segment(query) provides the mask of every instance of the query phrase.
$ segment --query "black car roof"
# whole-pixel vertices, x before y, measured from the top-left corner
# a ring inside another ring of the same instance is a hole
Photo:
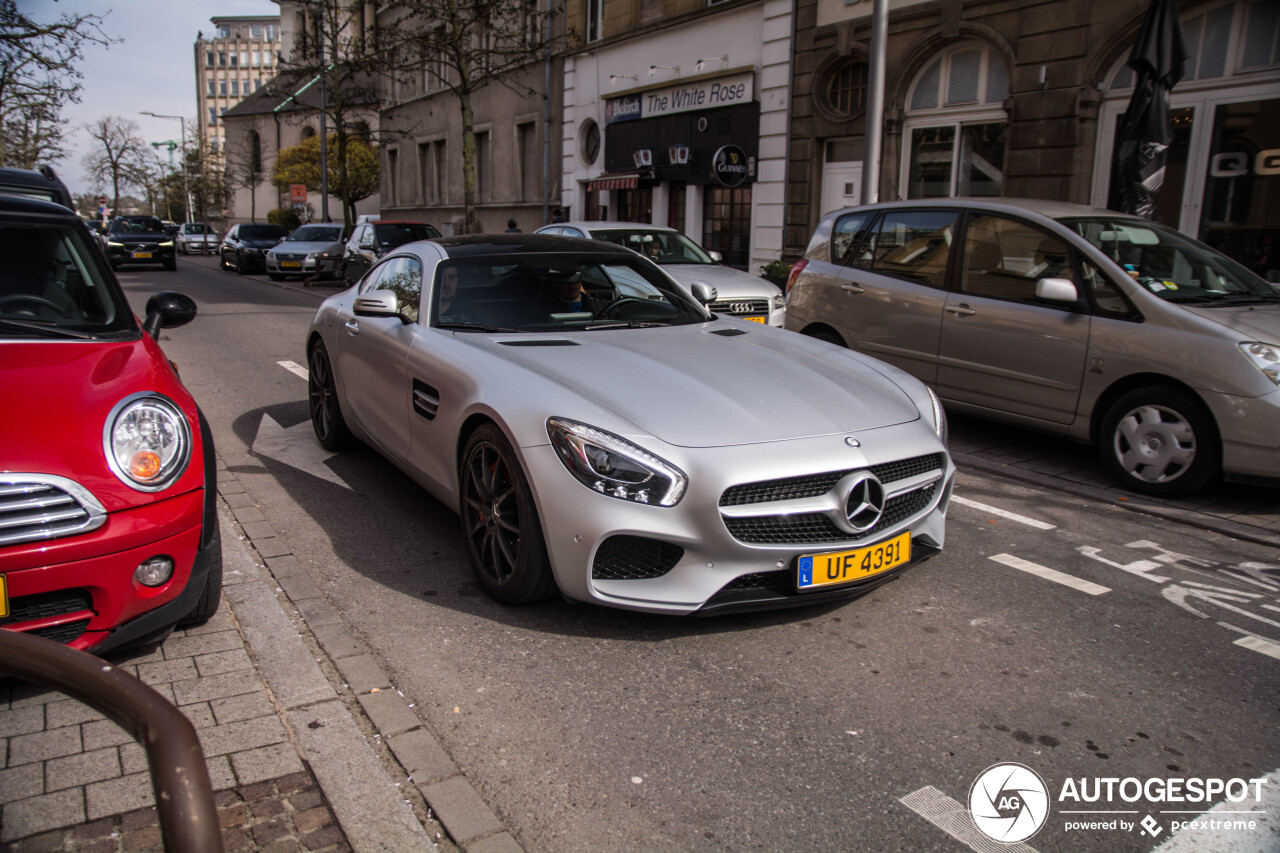
[[[80,221],[79,217],[63,205],[54,202],[28,196],[12,195],[4,192],[4,188],[0,186],[0,211],[17,213],[59,216],[71,218]]]
[[[74,210],[74,202],[68,189],[51,168],[43,165],[39,171],[6,167],[0,169],[0,193],[16,194],[31,197],[28,191],[36,191],[43,198],[47,198],[69,209]]]
[[[587,252],[598,254],[612,254],[624,257],[634,257],[635,253],[609,242],[562,236],[531,233],[527,234],[487,234],[433,238],[429,241],[444,247],[449,257],[461,257],[521,253]]]

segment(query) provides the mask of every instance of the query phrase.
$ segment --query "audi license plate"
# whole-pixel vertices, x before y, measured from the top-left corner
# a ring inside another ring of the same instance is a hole
[[[762,324],[766,323],[766,318],[762,316],[749,316],[742,318],[749,321]]]
[[[5,575],[0,574],[0,618],[9,616],[9,606],[7,594],[7,579]]]
[[[136,252],[136,251],[131,254],[134,259],[148,259],[152,257],[152,253],[148,252]]]
[[[302,265],[301,261],[282,261],[280,265],[282,269],[301,269]]]
[[[909,530],[894,538],[866,548],[831,553],[804,555],[799,556],[797,585],[800,590],[806,590],[858,581],[885,572],[909,562],[911,546]]]

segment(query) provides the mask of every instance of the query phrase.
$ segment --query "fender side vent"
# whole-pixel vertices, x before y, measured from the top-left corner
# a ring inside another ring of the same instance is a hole
[[[414,378],[413,383],[413,406],[416,413],[428,420],[433,420],[438,412],[440,397],[438,390]]]

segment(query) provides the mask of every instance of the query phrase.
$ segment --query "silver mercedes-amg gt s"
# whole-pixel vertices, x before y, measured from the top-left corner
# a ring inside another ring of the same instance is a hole
[[[940,552],[955,469],[947,452],[945,414],[926,386],[899,369],[851,351],[782,330],[712,314],[703,305],[716,297],[710,286],[696,285],[692,297],[651,261],[609,243],[562,237],[516,234],[447,238],[411,243],[386,256],[351,288],[323,302],[308,332],[309,400],[316,437],[325,448],[340,449],[356,437],[375,448],[458,514],[471,563],[484,588],[502,603],[527,604],[558,592],[571,599],[651,612],[708,613],[796,605],[859,594]]]

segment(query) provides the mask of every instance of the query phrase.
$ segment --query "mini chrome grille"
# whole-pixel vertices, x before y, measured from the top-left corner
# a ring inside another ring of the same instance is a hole
[[[93,530],[102,525],[106,519],[105,509],[87,490],[72,481],[51,475],[29,474],[0,474],[0,546],[65,537]]]
[[[708,304],[708,308],[713,311],[737,316],[768,313],[769,300],[763,299],[731,299],[717,300]]]
[[[735,539],[748,544],[783,545],[835,545],[877,538],[927,510],[932,504],[945,471],[946,456],[938,453],[871,466],[739,485],[726,489],[720,500],[722,520]],[[844,515],[851,482],[865,478],[866,473],[873,474],[883,487],[885,499],[881,515],[869,529],[859,531],[849,525]]]

